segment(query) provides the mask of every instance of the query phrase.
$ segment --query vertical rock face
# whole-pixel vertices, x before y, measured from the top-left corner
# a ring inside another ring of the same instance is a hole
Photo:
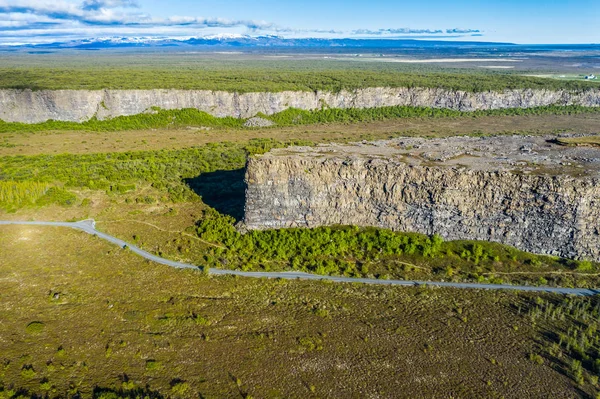
[[[35,123],[50,120],[72,121],[79,122],[91,119],[97,112],[103,99],[103,91],[73,91],[69,90],[49,91],[38,91],[34,92],[29,90],[20,91],[14,90],[0,90],[0,120],[7,122]]]
[[[216,91],[180,90],[99,90],[95,91],[75,90],[42,91],[20,90],[0,90],[0,120],[7,122],[35,123],[53,120],[80,122],[93,118],[104,119],[139,114],[150,111],[154,107],[167,110],[174,109],[194,108],[218,117],[250,118],[259,113],[269,115],[280,112],[292,107],[305,110],[314,110],[326,106],[333,108],[373,108],[387,106],[407,106],[444,108],[463,111],[484,110],[508,108],[527,108],[551,105],[578,105],[592,107],[600,106],[600,90],[594,89],[579,92],[536,90],[529,89],[474,93],[441,89],[419,88],[368,88],[351,91],[342,91],[338,93],[320,92],[235,93]]]
[[[463,239],[496,241],[531,252],[600,261],[600,180],[595,169],[589,173],[548,175],[524,170],[505,170],[481,159],[468,167],[449,161],[428,165],[418,160],[423,154],[413,160],[389,146],[373,155],[371,148],[347,154],[339,146],[300,151],[281,150],[251,159],[247,167],[247,191],[244,223],[246,228],[253,229],[342,225],[376,226],[395,230],[440,235],[447,240]],[[469,162],[463,157],[457,157],[462,162]]]

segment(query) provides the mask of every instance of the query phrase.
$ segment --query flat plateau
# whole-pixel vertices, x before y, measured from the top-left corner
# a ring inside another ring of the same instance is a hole
[[[313,147],[294,147],[274,150],[262,156],[263,159],[276,158],[283,156],[296,156],[302,158],[328,158],[348,161],[362,159],[382,159],[399,162],[414,166],[426,166],[464,168],[482,171],[509,171],[526,174],[566,175],[577,177],[600,177],[600,147],[581,145],[566,146],[560,141],[566,138],[583,144],[587,141],[577,135],[559,136],[554,135],[534,136],[514,136],[477,137],[461,136],[430,139],[425,138],[403,137],[388,140],[343,144],[330,144]]]

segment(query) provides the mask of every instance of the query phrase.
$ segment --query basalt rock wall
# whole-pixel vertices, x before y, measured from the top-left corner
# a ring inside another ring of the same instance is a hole
[[[419,88],[367,88],[336,93],[326,92],[301,92],[249,93],[241,94],[228,92],[183,90],[99,90],[95,91],[75,90],[40,91],[22,90],[0,90],[0,120],[8,122],[36,123],[51,120],[82,122],[92,118],[105,119],[151,112],[154,107],[167,110],[174,109],[194,108],[219,117],[250,118],[259,113],[270,115],[292,107],[305,110],[319,109],[323,107],[340,108],[371,108],[387,106],[408,106],[444,108],[465,111],[511,108],[526,108],[553,105],[577,105],[593,107],[600,106],[600,90],[594,89],[579,92],[536,90],[529,89],[474,93],[441,89]]]
[[[472,170],[467,168],[413,165],[389,159],[374,159],[294,156],[280,153],[276,156],[259,156],[249,160],[246,176],[247,188],[244,225],[246,229],[259,229],[340,225],[375,226],[400,231],[438,234],[447,240],[488,240],[510,245],[529,252],[600,261],[600,182],[598,178],[565,176],[528,175],[505,171]]]

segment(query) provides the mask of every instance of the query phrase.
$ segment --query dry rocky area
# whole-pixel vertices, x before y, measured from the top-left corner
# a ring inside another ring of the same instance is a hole
[[[244,224],[250,229],[344,225],[376,226],[395,230],[439,235],[448,240],[465,239],[494,241],[514,246],[525,251],[581,259],[600,260],[600,147],[567,147],[555,143],[556,136],[499,136],[495,137],[452,137],[443,139],[399,138],[392,140],[341,145],[324,145],[316,148],[300,147],[281,149],[250,159],[246,174],[247,188]]]
[[[244,127],[250,127],[254,128],[269,127],[274,125],[274,122],[270,121],[270,120],[258,117],[255,117],[248,119],[244,125]]]

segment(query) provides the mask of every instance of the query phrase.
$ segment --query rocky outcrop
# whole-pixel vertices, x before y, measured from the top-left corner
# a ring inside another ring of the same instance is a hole
[[[258,229],[336,225],[376,226],[401,231],[440,235],[447,240],[488,240],[510,245],[529,252],[600,261],[600,149],[563,148],[546,142],[546,138],[498,138],[489,139],[454,138],[449,140],[398,139],[389,142],[349,146],[325,146],[314,149],[296,148],[275,151],[249,160],[246,175],[247,187],[244,224],[246,229]]]
[[[369,88],[351,91],[342,91],[338,93],[318,92],[237,93],[187,90],[101,90],[95,91],[73,90],[44,91],[18,90],[0,90],[0,120],[11,122],[36,123],[51,120],[82,122],[92,118],[105,119],[149,112],[155,107],[162,109],[175,109],[194,108],[219,117],[249,118],[261,113],[270,115],[292,107],[305,110],[319,109],[325,106],[333,108],[370,108],[386,106],[410,106],[444,108],[465,111],[511,108],[526,108],[550,105],[579,105],[593,107],[600,106],[600,90],[594,89],[579,92],[536,90],[509,90],[501,92],[484,92],[474,93],[441,89],[417,88]]]
[[[274,125],[274,124],[275,123],[270,120],[264,118],[258,117],[253,117],[249,119],[244,123],[244,127],[256,127],[261,128],[266,127],[270,127]]]

